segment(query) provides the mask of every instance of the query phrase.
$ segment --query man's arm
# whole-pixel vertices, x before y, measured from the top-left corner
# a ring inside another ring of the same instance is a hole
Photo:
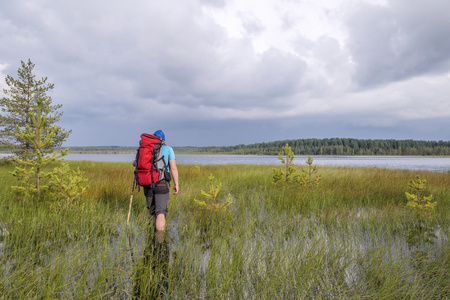
[[[175,159],[171,159],[169,160],[170,170],[174,183],[173,190],[173,194],[177,194],[179,190],[178,179],[178,172]]]

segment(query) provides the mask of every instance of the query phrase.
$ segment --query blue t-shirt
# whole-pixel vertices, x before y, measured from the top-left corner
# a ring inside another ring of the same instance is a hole
[[[164,157],[165,164],[169,167],[169,171],[170,171],[170,167],[169,162],[170,159],[175,159],[175,155],[173,150],[172,147],[165,145],[163,145],[162,148],[162,154]]]

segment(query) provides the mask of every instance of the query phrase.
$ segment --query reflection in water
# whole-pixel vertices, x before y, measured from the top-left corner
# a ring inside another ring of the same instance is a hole
[[[133,299],[165,299],[168,293],[169,284],[168,283],[169,247],[165,231],[156,231],[151,227],[147,236],[146,244],[141,261],[135,261],[135,272],[133,294]]]

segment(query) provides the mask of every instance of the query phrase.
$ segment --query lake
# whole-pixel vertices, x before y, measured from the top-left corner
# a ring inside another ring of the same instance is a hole
[[[420,170],[443,172],[450,172],[450,157],[418,156],[314,156],[314,164],[318,166],[339,166],[362,167],[373,167],[393,169]],[[277,156],[239,155],[184,155],[178,154],[176,157],[177,163],[186,164],[252,164],[279,165],[280,162]],[[134,161],[135,154],[70,154],[65,157],[66,160],[93,161],[106,161],[115,162]],[[296,165],[306,165],[307,156],[295,156],[294,161]],[[5,154],[0,154],[0,157],[5,156]]]
[[[313,163],[319,166],[340,166],[363,167],[371,167],[414,170],[423,170],[443,172],[450,172],[450,157],[399,156],[316,156]],[[176,155],[177,163],[186,164],[256,164],[279,165],[280,162],[277,156],[236,155],[179,155]],[[130,154],[71,154],[66,156],[66,160],[80,160],[103,161],[132,161],[136,155]],[[296,156],[294,162],[298,165],[306,165],[307,156]]]

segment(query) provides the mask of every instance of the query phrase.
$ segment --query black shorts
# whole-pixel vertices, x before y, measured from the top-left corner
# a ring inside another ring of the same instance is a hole
[[[150,186],[144,186],[144,194],[146,198],[147,207],[151,215],[156,216],[160,214],[167,216],[168,210],[168,205],[170,193],[170,182],[163,182],[153,189],[150,188]]]

